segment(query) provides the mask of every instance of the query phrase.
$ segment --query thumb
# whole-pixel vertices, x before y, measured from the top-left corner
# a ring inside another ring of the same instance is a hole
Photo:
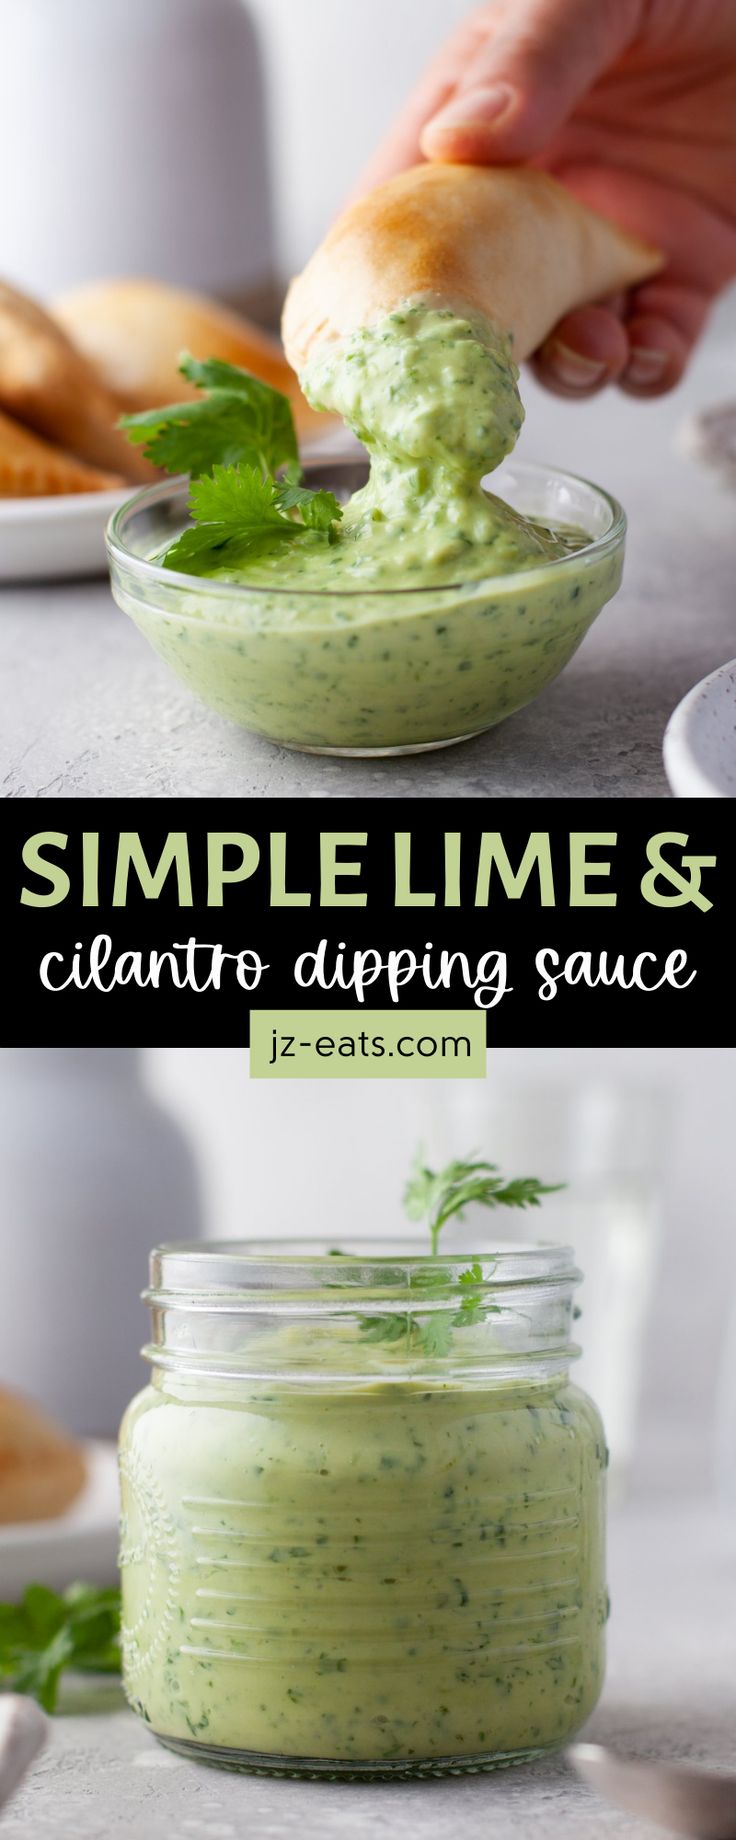
[[[482,40],[463,72],[451,99],[424,126],[420,146],[427,159],[484,164],[529,159],[542,152],[591,84],[633,39],[642,14],[642,0],[616,0],[616,4],[597,4],[587,0],[497,0],[477,18]]]

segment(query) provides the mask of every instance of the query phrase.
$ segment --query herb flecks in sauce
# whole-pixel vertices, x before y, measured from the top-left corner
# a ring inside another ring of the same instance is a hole
[[[165,1620],[165,1571],[132,1566],[125,1582],[125,1623],[135,1627],[138,1652],[151,1658],[128,1671],[128,1696],[157,1733],[273,1757],[385,1763],[533,1752],[563,1741],[591,1711],[601,1689],[606,1602],[602,1548],[601,1426],[594,1407],[568,1382],[474,1386],[457,1382],[342,1385],[336,1377],[311,1397],[298,1387],[248,1388],[217,1381],[201,1391],[185,1380],[146,1390],[129,1410],[123,1438],[159,1483],[173,1523],[178,1616]]]
[[[306,589],[438,587],[512,572],[562,557],[586,539],[573,533],[558,536],[526,519],[483,489],[481,481],[512,450],[524,417],[508,337],[480,319],[462,318],[445,309],[409,304],[345,340],[320,346],[300,379],[312,406],[338,413],[367,447],[372,462],[369,483],[349,500],[329,547],[308,533],[284,555],[282,547],[262,548],[247,568],[211,567],[217,579],[294,582]]]
[[[209,388],[208,405],[183,405],[134,419],[133,434],[159,462],[182,470],[190,441],[193,468],[258,468],[267,521],[274,509],[292,520],[276,528],[225,532],[209,496],[208,533],[195,497],[195,525],[171,548],[148,558],[200,577],[177,611],[173,584],[161,609],[159,588],[151,589],[151,608],[119,578],[116,596],[176,673],[217,712],[275,740],[309,749],[370,753],[436,745],[477,733],[503,719],[539,693],[562,669],[621,580],[622,542],[592,555],[587,532],[547,527],[518,513],[486,490],[482,480],[513,446],[523,416],[507,337],[485,322],[411,302],[376,325],[317,351],[301,382],[314,403],[339,411],[369,445],[370,481],[339,510],[283,498],[295,465],[282,412],[269,413],[262,383],[230,383],[228,366],[199,366],[194,380]],[[206,593],[209,579],[248,590],[231,598]]]
[[[408,1316],[379,1315],[367,1334],[353,1272],[341,1277],[343,1254],[332,1246],[327,1291],[341,1291],[339,1316],[262,1328],[257,1342],[262,1377],[193,1376],[164,1369],[128,1410],[122,1432],[125,1682],[130,1701],[159,1735],[237,1752],[260,1767],[320,1759],[375,1768],[509,1761],[564,1742],[593,1708],[601,1686],[607,1601],[603,1565],[604,1434],[596,1409],[562,1374],[532,1360],[494,1371],[496,1322],[516,1315],[516,1303],[493,1303],[486,1284],[495,1255],[473,1257],[457,1278],[451,1312],[421,1313],[453,1281],[441,1260],[418,1262]],[[533,1206],[545,1191],[537,1179],[504,1180],[494,1165],[471,1157],[436,1172],[417,1161],[404,1200],[414,1218],[424,1218],[435,1246],[444,1221],[470,1200]],[[437,1361],[462,1325],[462,1367]],[[399,1287],[406,1270],[382,1261],[381,1288]],[[415,1311],[431,1331],[426,1342],[409,1330]]]

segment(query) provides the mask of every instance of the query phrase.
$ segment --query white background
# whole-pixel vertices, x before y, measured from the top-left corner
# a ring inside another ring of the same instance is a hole
[[[460,0],[226,0],[36,0],[3,0],[3,106],[0,112],[0,270],[27,291],[47,295],[101,275],[146,273],[235,295],[289,276],[319,238],[427,56],[467,8]]]
[[[472,9],[464,0],[320,0],[242,0],[255,29],[262,58],[274,203],[277,262],[286,276],[307,259],[419,75],[424,62],[440,47],[444,38]]]

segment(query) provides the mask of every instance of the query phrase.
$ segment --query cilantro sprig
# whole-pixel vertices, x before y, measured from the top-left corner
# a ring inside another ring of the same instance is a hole
[[[256,467],[240,463],[237,467],[215,466],[211,475],[192,481],[187,504],[194,522],[167,551],[163,561],[167,568],[193,574],[207,573],[220,563],[236,564],[272,545],[274,538],[290,539],[296,536],[298,526],[280,510],[279,489],[275,481],[263,477]]]
[[[60,1595],[40,1584],[28,1586],[19,1604],[0,1603],[0,1689],[33,1696],[48,1713],[55,1711],[61,1674],[66,1670],[114,1673],[120,1672],[120,1594],[117,1588],[103,1589],[77,1582]]]
[[[555,1191],[561,1185],[546,1186],[534,1178],[525,1177],[506,1181],[495,1164],[474,1157],[453,1161],[437,1173],[427,1167],[420,1152],[416,1157],[404,1194],[404,1210],[412,1221],[425,1220],[429,1231],[432,1255],[437,1255],[439,1235],[444,1224],[454,1215],[461,1216],[466,1206],[474,1202],[489,1208],[501,1206],[514,1208],[539,1207],[542,1196]]]
[[[404,1209],[410,1221],[426,1221],[432,1258],[438,1257],[440,1230],[452,1216],[462,1217],[465,1207],[474,1202],[489,1208],[501,1207],[523,1208],[541,1205],[542,1196],[558,1191],[562,1185],[546,1185],[531,1177],[504,1179],[496,1165],[473,1156],[453,1161],[437,1172],[427,1166],[420,1151],[416,1158],[404,1192]],[[457,1287],[461,1303],[445,1310],[434,1310],[419,1324],[413,1312],[365,1317],[360,1320],[362,1340],[372,1343],[396,1343],[405,1340],[432,1358],[447,1354],[453,1330],[469,1327],[484,1320],[487,1315],[499,1313],[499,1307],[484,1300],[484,1269],[477,1259],[453,1281],[443,1268],[421,1268],[412,1275],[412,1288],[421,1293],[413,1309],[421,1311],[421,1302]]]
[[[201,398],[123,416],[119,422],[133,444],[142,445],[145,456],[155,465],[175,474],[188,473],[195,479],[211,472],[214,466],[256,465],[263,474],[275,474],[281,467],[298,461],[298,446],[289,399],[241,368],[217,359],[201,361],[183,353],[178,366],[179,372],[204,393]]]
[[[192,574],[205,574],[224,563],[239,565],[286,539],[303,538],[305,531],[332,542],[343,511],[333,493],[304,487],[298,459],[298,444],[289,398],[241,368],[217,359],[197,360],[184,353],[178,369],[203,393],[201,398],[121,417],[120,426],[153,464],[175,474],[189,473],[191,482],[188,506],[194,524],[162,556],[164,567]]]
[[[450,1348],[452,1329],[468,1327],[483,1320],[486,1314],[498,1313],[498,1306],[484,1303],[482,1287],[484,1282],[483,1266],[476,1259],[454,1282],[440,1267],[436,1272],[419,1271],[412,1276],[412,1287],[422,1294],[414,1307],[418,1309],[434,1295],[445,1292],[456,1283],[459,1288],[461,1299],[459,1306],[444,1310],[434,1310],[423,1323],[418,1323],[411,1313],[364,1317],[360,1319],[361,1338],[368,1343],[397,1343],[406,1339],[410,1348],[415,1347],[434,1359],[445,1355]]]

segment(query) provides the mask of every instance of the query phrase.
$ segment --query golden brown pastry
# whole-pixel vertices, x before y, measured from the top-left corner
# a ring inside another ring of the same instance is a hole
[[[114,394],[121,408],[133,412],[196,397],[198,391],[178,372],[178,360],[183,350],[200,359],[214,357],[241,366],[290,397],[298,434],[304,439],[325,431],[329,418],[316,415],[304,398],[278,341],[242,316],[206,298],[145,279],[100,281],[61,296],[52,308],[62,326],[95,367],[106,388]]]
[[[124,483],[121,476],[107,473],[86,465],[61,449],[54,446],[0,411],[0,499],[84,493],[111,489]]]
[[[116,427],[120,406],[99,379],[90,363],[74,346],[59,325],[39,305],[5,284],[0,282],[0,409],[88,464],[131,480],[155,479],[159,475]]]
[[[555,180],[534,168],[495,168],[427,163],[404,172],[347,208],[288,291],[282,323],[284,346],[291,365],[300,370],[314,347],[326,338],[338,338],[378,320],[408,298],[478,312],[513,336],[513,356],[518,363],[534,350],[566,311],[641,281],[662,266],[661,256],[579,202]]]
[[[77,1497],[86,1479],[85,1465],[80,1448],[32,1403],[16,1394],[3,1390],[0,1394],[0,1524],[50,1519],[62,1513]]]

